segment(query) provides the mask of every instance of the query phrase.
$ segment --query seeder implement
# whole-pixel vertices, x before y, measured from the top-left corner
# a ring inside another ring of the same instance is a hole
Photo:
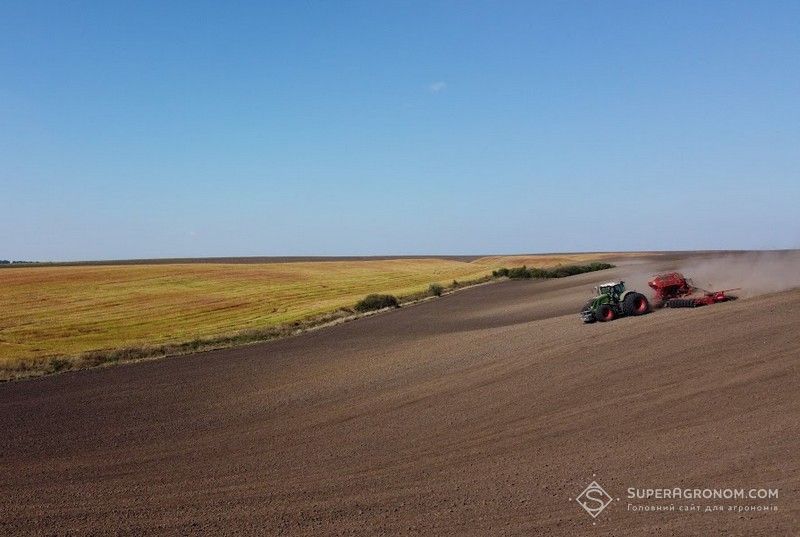
[[[654,291],[656,307],[682,308],[687,307],[698,307],[736,299],[737,297],[726,294],[739,289],[730,289],[715,291],[709,291],[695,286],[678,271],[656,275],[648,284]]]

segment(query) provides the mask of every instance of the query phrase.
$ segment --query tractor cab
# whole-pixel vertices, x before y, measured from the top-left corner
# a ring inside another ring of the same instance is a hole
[[[600,285],[595,288],[597,295],[607,295],[616,301],[620,300],[619,299],[625,291],[625,284],[623,280],[618,282],[608,282]]]

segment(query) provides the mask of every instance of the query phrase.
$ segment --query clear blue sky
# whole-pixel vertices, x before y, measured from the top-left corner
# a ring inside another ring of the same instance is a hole
[[[495,253],[637,249],[780,248],[800,246],[800,2],[216,2],[23,2],[3,2],[0,22],[0,258],[55,260],[187,256]]]

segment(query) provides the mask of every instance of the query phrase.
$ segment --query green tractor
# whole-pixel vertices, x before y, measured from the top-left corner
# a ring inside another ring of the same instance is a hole
[[[624,281],[603,283],[595,288],[596,296],[589,301],[583,308],[580,315],[584,323],[603,322],[610,321],[623,316],[637,316],[650,312],[650,304],[644,295],[635,291],[626,291]]]

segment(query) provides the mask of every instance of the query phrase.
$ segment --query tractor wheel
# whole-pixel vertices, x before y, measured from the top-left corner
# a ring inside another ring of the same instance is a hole
[[[607,304],[600,305],[595,313],[595,317],[596,317],[598,321],[603,322],[612,321],[616,316],[614,310]]]
[[[650,306],[646,297],[639,293],[632,292],[627,295],[623,301],[622,308],[624,315],[629,316],[633,316],[642,315],[650,311]]]

